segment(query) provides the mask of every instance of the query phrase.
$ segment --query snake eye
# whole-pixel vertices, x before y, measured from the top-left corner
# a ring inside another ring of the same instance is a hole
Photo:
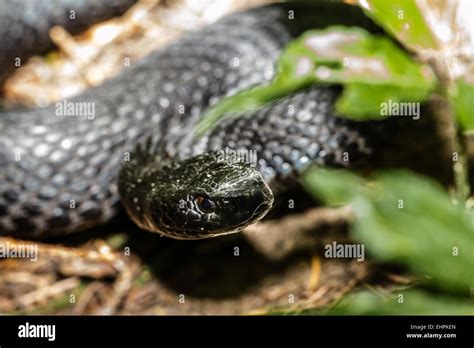
[[[198,206],[202,211],[207,212],[212,212],[216,205],[215,204],[211,199],[200,196],[196,198],[196,202]]]

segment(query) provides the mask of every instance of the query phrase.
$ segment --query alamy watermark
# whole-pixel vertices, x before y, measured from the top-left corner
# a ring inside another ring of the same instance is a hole
[[[334,241],[332,244],[325,244],[325,251],[324,256],[327,258],[336,258],[351,259],[349,258],[355,259],[359,262],[363,262],[365,259],[365,246],[362,244],[339,244]]]
[[[71,117],[87,117],[87,119],[91,120],[95,118],[95,102],[71,102],[66,99],[62,101],[55,104],[55,112],[56,116]]]
[[[383,116],[403,116],[412,117],[413,120],[419,120],[420,116],[420,102],[396,102],[390,99],[386,102],[382,102],[380,105],[380,114]]]
[[[0,244],[0,259],[10,258],[14,258],[29,259],[33,262],[36,262],[38,259],[38,245],[34,244],[12,243],[8,241]]]
[[[251,165],[256,167],[258,158],[257,157],[257,150],[240,149],[236,150],[226,147],[224,148],[226,149],[219,151],[217,161],[226,161],[234,163],[239,162],[252,164]]]
[[[45,338],[49,341],[55,341],[56,335],[56,325],[52,324],[45,324],[41,325],[35,324],[31,324],[27,321],[25,324],[19,325],[18,330],[18,338]]]

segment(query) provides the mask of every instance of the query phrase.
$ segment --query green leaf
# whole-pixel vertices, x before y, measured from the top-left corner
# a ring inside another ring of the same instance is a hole
[[[306,312],[306,314],[354,315],[474,315],[474,301],[470,300],[462,300],[447,296],[441,296],[418,290],[407,290],[409,291],[396,292],[391,296],[386,298],[368,291],[363,291],[346,296],[336,305],[324,310],[317,311],[311,310]]]
[[[329,204],[334,205],[338,205],[345,204],[356,198],[360,193],[357,191],[364,188],[365,181],[357,175],[345,170],[334,170],[318,169],[318,173],[314,172],[303,176],[302,180],[305,187],[317,197],[322,199]]]
[[[336,103],[336,110],[347,118],[357,120],[362,120],[379,119],[383,116],[389,116],[391,112],[389,105],[403,105],[400,103],[414,103],[425,100],[430,96],[430,91],[425,89],[407,86],[406,88],[401,88],[400,86],[382,85],[375,86],[362,83],[351,83],[345,88],[342,95]],[[420,115],[413,114],[413,118]]]
[[[438,43],[414,0],[400,0],[396,1],[376,0],[359,0],[359,4],[364,10],[366,14],[398,39],[401,43],[417,52],[423,49],[438,49]]]
[[[450,94],[452,99],[453,104],[457,119],[462,129],[466,131],[474,131],[474,85],[467,82],[463,79],[456,80],[456,87],[455,92]]]
[[[304,185],[316,196],[329,202],[340,201],[352,204],[355,220],[351,230],[354,238],[364,243],[370,254],[378,260],[403,264],[419,275],[429,277],[432,284],[450,291],[468,293],[474,284],[474,219],[461,206],[452,204],[448,194],[436,183],[426,178],[402,170],[378,175],[374,182],[366,183],[359,187],[353,185],[362,178],[355,179],[353,174],[342,174],[337,171],[313,169],[306,174],[303,180]]]
[[[336,104],[336,109],[345,116],[360,120],[381,118],[381,102],[424,102],[436,86],[436,80],[433,73],[428,67],[417,62],[390,40],[381,36],[375,36],[360,28],[335,26],[321,30],[310,30],[289,44],[279,59],[277,76],[269,84],[252,88],[222,100],[207,112],[195,130],[201,136],[225,115],[231,116],[262,105],[297,91],[315,83],[321,83],[330,85],[341,84],[345,86],[344,92]]]
[[[373,119],[379,119],[381,115],[381,104],[388,101],[397,102],[414,102],[427,100],[434,87],[434,76],[429,68],[412,60],[410,56],[403,51],[387,38],[372,35],[360,28],[331,27],[324,30],[310,31],[288,47],[282,58],[283,66],[287,69],[282,69],[279,78],[283,80],[313,76],[315,82],[342,84],[346,87],[336,106],[337,111],[348,117],[358,120]]]

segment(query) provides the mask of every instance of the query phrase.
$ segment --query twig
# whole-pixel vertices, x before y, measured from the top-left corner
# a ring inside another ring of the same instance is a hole
[[[72,309],[72,314],[76,315],[80,315],[84,314],[87,307],[96,293],[105,287],[103,283],[98,281],[94,281],[86,287],[73,310]]]
[[[97,314],[106,315],[111,315],[115,314],[133,285],[133,281],[138,273],[138,269],[137,265],[126,266],[123,263],[120,274],[114,284],[112,294],[108,300],[105,305],[100,308]]]
[[[80,283],[79,278],[75,277],[71,277],[57,282],[49,286],[40,288],[37,290],[33,291],[18,298],[16,301],[20,307],[27,308],[32,305],[39,302],[51,297],[55,297],[69,290],[76,288]]]

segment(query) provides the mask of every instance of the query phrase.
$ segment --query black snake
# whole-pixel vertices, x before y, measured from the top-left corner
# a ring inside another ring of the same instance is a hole
[[[233,14],[201,30],[186,35],[169,46],[150,55],[140,62],[124,70],[122,74],[67,101],[64,105],[92,106],[93,114],[71,116],[58,112],[58,105],[27,111],[2,111],[0,115],[0,235],[5,234],[31,238],[39,238],[69,233],[109,221],[119,211],[120,200],[134,221],[143,228],[177,238],[203,238],[237,231],[261,218],[272,207],[273,195],[291,187],[301,172],[311,164],[330,166],[347,166],[360,160],[367,161],[370,151],[366,138],[357,125],[334,115],[333,104],[339,92],[338,87],[314,86],[289,96],[255,111],[224,119],[202,137],[196,137],[192,131],[206,109],[224,97],[246,88],[269,81],[275,75],[275,64],[285,45],[305,30],[335,24],[356,25],[375,30],[373,24],[355,7],[337,3],[305,4],[287,4],[267,6]],[[231,160],[224,155],[232,151],[243,150],[257,155],[252,164]],[[0,41],[3,47],[16,41]],[[20,15],[14,11],[4,16]]]

